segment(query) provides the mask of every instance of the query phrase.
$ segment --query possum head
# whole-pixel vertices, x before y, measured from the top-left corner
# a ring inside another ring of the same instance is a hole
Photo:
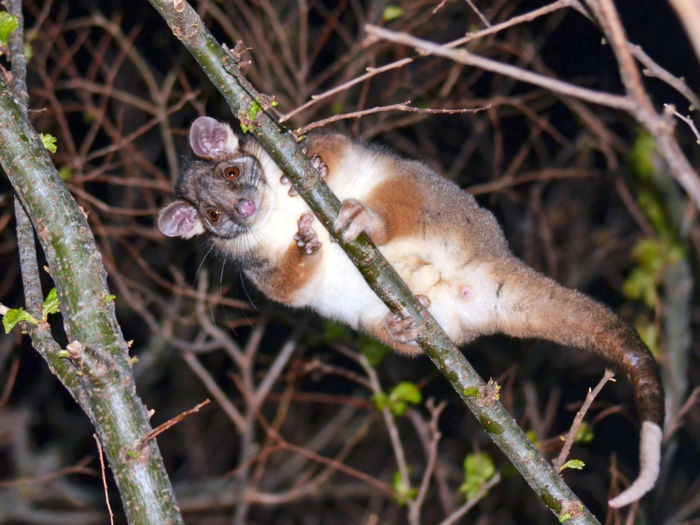
[[[158,223],[160,229],[166,236],[188,238],[203,234],[208,235],[217,243],[235,239],[254,230],[265,218],[273,205],[271,192],[267,191],[268,187],[260,161],[244,147],[228,125],[207,117],[200,117],[191,126],[189,140],[194,155],[185,159],[176,187],[177,200],[165,206],[159,214]]]

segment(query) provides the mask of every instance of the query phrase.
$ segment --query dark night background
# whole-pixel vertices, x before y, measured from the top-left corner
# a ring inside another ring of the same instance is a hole
[[[307,325],[300,344],[261,411],[290,443],[310,447],[325,429],[330,437],[314,451],[333,458],[352,442],[341,462],[390,484],[396,469],[391,442],[366,385],[356,378],[366,372],[343,348],[367,354],[378,349],[363,336],[324,321],[307,312],[290,311],[266,301],[234,268],[196,242],[166,240],[153,225],[157,208],[171,198],[172,168],[186,152],[188,124],[200,114],[233,120],[222,98],[148,2],[28,2],[24,14],[34,53],[28,78],[31,108],[47,110],[29,115],[37,131],[58,137],[59,150],[52,157],[89,219],[106,263],[122,329],[139,361],[134,368],[138,391],[158,425],[213,395],[182,357],[190,351],[234,405],[244,410],[237,368],[223,347],[203,347],[212,337],[201,324],[194,295],[204,275],[208,300],[204,313],[234,344],[245,345],[258,326],[265,326],[250,374],[259,382],[296,325]],[[651,178],[639,174],[638,153],[645,134],[630,116],[616,110],[570,100],[529,85],[466,67],[451,77],[453,62],[426,56],[327,99],[291,120],[294,128],[340,113],[412,100],[415,106],[450,108],[493,106],[477,114],[435,115],[390,112],[339,122],[331,127],[422,161],[470,191],[499,218],[514,253],[534,268],[605,303],[627,321],[657,337],[656,355],[663,367],[669,358],[663,331],[668,303],[678,297],[666,282],[668,263],[653,275],[657,297],[652,305],[628,292],[628,282],[643,265],[634,249],[649,233],[640,222],[645,216],[658,236],[683,249],[683,262],[697,281],[700,225],[687,196],[669,181],[665,166],[648,150],[656,171]],[[260,91],[277,96],[281,114],[373,68],[415,53],[385,42],[363,48],[362,19],[437,42],[447,42],[484,27],[466,3],[452,0],[433,16],[437,2],[392,2],[404,8],[401,18],[381,22],[387,2],[308,2],[310,66],[302,76],[289,63],[269,13],[276,12],[295,58],[300,55],[298,2],[225,0],[195,4],[220,42],[242,40],[252,48],[247,76]],[[91,424],[19,330],[0,335],[0,390],[11,384],[0,410],[0,523],[108,523]],[[243,440],[214,398],[212,404],[157,438],[187,523],[406,523],[406,508],[347,474],[336,473],[308,494],[272,503],[252,495],[243,518],[238,510],[243,487],[256,485],[256,494],[288,494],[319,476],[323,465],[295,460],[291,451],[275,452],[244,476],[234,470],[241,464]],[[388,352],[374,367],[386,392],[403,380],[418,384],[424,401],[397,423],[416,487],[426,466],[418,422],[430,419],[424,400],[444,401],[437,475],[423,510],[423,523],[438,523],[463,503],[464,456],[480,451],[488,454],[504,478],[460,523],[556,523],[552,515],[511,468],[427,358],[410,359]],[[533,430],[548,459],[553,459],[580,403],[601,378],[605,365],[587,354],[540,341],[519,341],[496,335],[473,343],[464,352],[483,378],[494,378],[502,385],[501,400],[526,431]],[[571,8],[469,43],[469,51],[601,91],[623,94],[617,62],[596,25]],[[587,463],[582,471],[565,470],[565,480],[601,521],[606,520],[611,461],[627,479],[637,476],[639,422],[629,386],[621,376],[599,395],[587,417],[594,440],[574,446],[571,456]],[[640,505],[635,523],[700,523],[700,409],[693,407],[665,450],[660,487]],[[666,1],[615,1],[630,40],[697,94],[700,83],[698,60],[675,13]],[[24,304],[14,229],[12,189],[5,175],[0,176],[0,302],[13,308]],[[693,342],[684,351],[687,388],[675,393],[681,405],[700,380],[696,336],[700,315],[697,291],[692,292],[685,331]],[[493,25],[544,6],[544,1],[474,1]],[[646,78],[644,84],[657,109],[672,103],[686,116],[689,103],[659,79]],[[61,476],[46,482],[17,485],[12,480],[37,478],[87,459],[93,472]],[[142,129],[163,112],[155,97],[142,64],[158,86],[173,85],[165,100],[171,111],[165,123]],[[687,126],[678,121],[676,136],[694,167],[700,150]],[[108,473],[116,523],[125,523],[118,492]],[[607,145],[585,118],[589,113],[613,138]],[[260,426],[252,437],[258,451],[271,443]],[[58,315],[51,321],[57,341],[66,343]],[[627,511],[608,514],[606,523],[622,523]],[[507,182],[523,174],[534,174],[526,183]],[[114,152],[103,151],[121,139],[125,146]],[[662,227],[649,214],[659,209]],[[683,225],[673,222],[682,209]],[[45,273],[45,292],[53,286]]]

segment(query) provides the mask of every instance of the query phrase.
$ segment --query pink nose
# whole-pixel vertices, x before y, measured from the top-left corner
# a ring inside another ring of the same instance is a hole
[[[253,215],[256,210],[256,206],[252,201],[248,200],[242,200],[237,203],[236,208],[239,214],[244,217],[248,217]]]

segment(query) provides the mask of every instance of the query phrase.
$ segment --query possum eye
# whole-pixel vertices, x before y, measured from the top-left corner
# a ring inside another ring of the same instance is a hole
[[[219,220],[220,214],[219,210],[217,209],[209,209],[207,213],[212,222],[216,222]]]
[[[240,170],[238,167],[234,166],[229,166],[231,167],[226,168],[224,172],[225,177],[230,181],[234,181],[238,178],[240,174]]]

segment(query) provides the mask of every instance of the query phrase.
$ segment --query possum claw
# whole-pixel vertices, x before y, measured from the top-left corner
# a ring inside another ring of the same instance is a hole
[[[310,211],[306,211],[301,216],[298,222],[298,233],[294,236],[297,246],[305,253],[310,255],[319,250],[322,246],[315,232],[310,226],[314,219],[314,214]]]
[[[430,307],[431,303],[427,296],[426,296],[422,294],[418,294],[420,295],[416,295],[416,297],[421,305],[425,307],[426,308]]]
[[[280,183],[284,185],[289,184],[291,183],[286,175],[282,175],[280,178]],[[292,186],[288,192],[289,196],[293,197],[298,195],[298,193],[296,189]]]
[[[325,178],[328,173],[328,167],[319,155],[315,154],[310,159],[312,166],[317,169],[321,178]]]
[[[385,319],[385,324],[388,332],[392,339],[397,342],[407,344],[414,343],[420,334],[419,328],[415,326],[413,318],[407,317],[409,318],[402,319],[390,312]]]
[[[373,226],[377,224],[379,220],[375,213],[360,202],[354,199],[349,199],[343,202],[343,203],[337,219],[334,224],[334,230],[338,232],[348,227],[343,234],[343,239],[345,243],[353,241],[364,231],[371,238]]]
[[[316,154],[311,157],[310,161],[313,167],[318,171],[321,178],[325,178],[328,172],[328,168],[319,155]],[[282,175],[280,179],[280,183],[284,185],[291,183],[286,175]],[[297,190],[292,186],[287,194],[291,197],[294,197],[298,195]],[[302,152],[306,155],[308,152],[308,147],[303,147]]]

